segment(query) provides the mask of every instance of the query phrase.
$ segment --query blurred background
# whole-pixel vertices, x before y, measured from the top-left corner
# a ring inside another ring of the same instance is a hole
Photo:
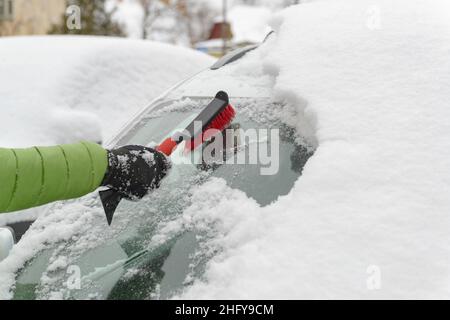
[[[60,34],[72,34],[116,36],[150,40],[193,48],[217,57],[234,48],[261,42],[269,30],[268,24],[271,14],[283,8],[301,2],[301,0],[0,0],[0,36]]]

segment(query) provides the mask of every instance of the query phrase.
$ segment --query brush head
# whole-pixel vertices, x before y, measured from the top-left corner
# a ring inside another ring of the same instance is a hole
[[[227,128],[231,123],[236,115],[236,110],[229,104],[229,97],[227,93],[223,91],[219,91],[214,100],[209,103],[195,119],[195,120],[191,122],[183,132],[179,132],[164,141],[157,149],[159,151],[163,153],[167,156],[170,156],[180,142],[186,141],[185,152],[190,152],[217,133],[218,131],[221,132]]]
[[[217,94],[215,100],[222,101],[222,106],[211,119],[210,122],[205,124],[202,133],[196,136],[191,140],[186,142],[185,153],[193,150],[219,132],[221,132],[229,127],[229,126],[236,116],[236,112],[229,102],[229,98],[227,93],[222,91]]]

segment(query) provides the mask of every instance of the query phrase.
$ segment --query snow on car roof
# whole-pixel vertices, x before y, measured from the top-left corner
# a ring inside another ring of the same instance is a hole
[[[101,37],[47,36],[45,37],[13,37],[0,39],[0,93],[2,100],[0,115],[4,125],[0,141],[1,147],[24,147],[36,144],[48,144],[72,142],[82,139],[97,141],[108,138],[118,130],[138,110],[145,107],[155,98],[170,86],[212,65],[215,59],[190,49],[148,41],[105,38]]]

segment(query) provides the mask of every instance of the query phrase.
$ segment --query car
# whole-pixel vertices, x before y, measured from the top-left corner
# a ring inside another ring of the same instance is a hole
[[[270,95],[270,79],[256,79],[251,75],[238,77],[234,71],[251,55],[258,54],[258,49],[249,48],[248,52],[228,55],[208,69],[174,87],[152,103],[139,114],[108,143],[109,147],[134,144],[153,146],[185,125],[222,89],[230,94],[230,103],[237,109],[237,115],[228,129],[232,131],[231,152],[227,152],[226,163],[207,163],[203,160],[193,162],[182,150],[172,155],[172,168],[159,189],[138,202],[123,201],[118,208],[111,229],[107,226],[99,196],[95,194],[76,200],[54,205],[31,228],[22,240],[24,248],[32,244],[34,248],[17,267],[12,299],[167,299],[175,296],[196,279],[201,278],[205,265],[221,249],[213,247],[214,228],[198,229],[185,226],[183,212],[197,200],[193,199],[196,189],[203,185],[226,183],[229,188],[242,192],[259,206],[267,206],[289,192],[302,172],[302,168],[314,151],[300,135],[281,115],[280,110],[290,110],[294,117],[296,111],[288,105],[274,101]],[[264,175],[260,172],[268,163],[240,163],[232,160],[255,145],[259,147],[279,137],[279,158],[275,174]],[[257,129],[259,134],[256,141],[246,132]],[[269,135],[270,130],[274,130],[277,136]]]
[[[450,185],[449,123],[450,69],[447,46],[450,35],[449,2],[445,0],[429,2],[405,0],[349,1],[316,1],[287,8],[270,21],[276,36],[257,48],[215,70],[208,70],[172,89],[140,114],[112,140],[110,146],[132,143],[159,144],[161,137],[180,130],[220,91],[227,91],[238,115],[226,131],[225,140],[229,144],[222,154],[227,163],[203,161],[203,153],[190,153],[197,159],[186,158],[181,145],[172,158],[173,168],[159,189],[140,202],[122,202],[110,228],[96,193],[79,200],[55,204],[47,214],[40,217],[0,265],[0,298],[71,299],[166,298],[187,299],[449,299],[448,281]],[[256,163],[231,164],[255,145],[269,156]],[[261,175],[267,163],[277,164],[275,174]],[[205,142],[204,151],[221,140],[218,134]],[[280,143],[274,158],[268,150],[277,136]],[[253,139],[239,129],[256,129],[258,135]]]

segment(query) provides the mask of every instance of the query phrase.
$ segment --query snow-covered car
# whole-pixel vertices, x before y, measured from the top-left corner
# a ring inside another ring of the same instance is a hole
[[[55,206],[37,221],[0,265],[0,298],[82,298],[287,299],[291,298],[327,299],[449,298],[450,212],[450,76],[450,3],[446,0],[336,0],[307,2],[284,10],[271,22],[275,32],[263,45],[231,63],[205,71],[170,91],[141,113],[111,142],[110,146],[132,143],[157,144],[174,130],[181,128],[220,90],[228,92],[238,113],[232,128],[279,129],[279,170],[273,175],[260,175],[266,164],[202,166],[181,163],[182,154],[173,155],[173,168],[161,187],[140,202],[121,202],[112,227],[108,228],[97,194]],[[260,139],[233,139],[231,159],[254,145],[267,150],[269,135]]]
[[[200,205],[202,196],[197,189],[205,184],[212,188],[227,183],[231,188],[242,191],[235,193],[228,189],[228,196],[235,197],[237,207],[240,198],[249,196],[254,199],[255,205],[263,207],[277,200],[279,196],[288,194],[313,150],[284,118],[286,106],[272,100],[264,79],[259,85],[249,85],[247,78],[237,79],[232,69],[239,68],[239,58],[246,53],[240,50],[225,57],[207,70],[179,85],[155,101],[123,129],[121,133],[109,143],[110,147],[129,144],[154,145],[184,126],[221,90],[231,93],[230,99],[238,114],[231,127],[236,134],[233,138],[233,158],[255,146],[266,144],[272,138],[268,132],[263,132],[264,137],[239,135],[249,129],[279,129],[279,150],[272,150],[277,172],[271,175],[261,175],[261,167],[272,165],[270,163],[206,165],[202,163],[186,163],[184,152],[179,152],[172,156],[173,166],[162,187],[140,202],[124,202],[119,206],[112,228],[108,228],[98,195],[94,195],[62,205],[53,206],[47,214],[35,223],[29,233],[30,239],[44,225],[43,235],[50,237],[39,245],[34,244],[33,251],[38,250],[18,273],[14,291],[14,298],[77,298],[128,299],[169,298],[181,292],[184,287],[200,276],[205,264],[216,250],[221,250],[209,244],[214,234],[214,217],[203,217],[199,224],[188,221],[187,209]],[[217,200],[226,195],[219,187],[216,194]],[[74,276],[80,276],[79,281],[72,282]],[[22,243],[29,242],[26,235]],[[296,110],[291,110],[293,117]]]

